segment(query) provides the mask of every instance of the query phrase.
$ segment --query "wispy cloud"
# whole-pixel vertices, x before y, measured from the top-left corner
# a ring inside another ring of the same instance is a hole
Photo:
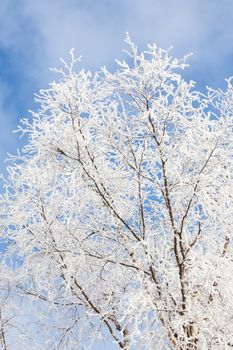
[[[25,64],[24,70],[34,78],[46,81],[48,67],[58,64],[59,57],[66,57],[69,50],[72,46],[84,56],[85,64],[89,67],[97,67],[103,64],[109,64],[115,57],[120,55],[125,32],[128,31],[139,45],[143,46],[148,42],[156,42],[159,46],[166,47],[173,45],[177,53],[182,54],[189,52],[194,52],[194,59],[195,65],[200,67],[205,66],[209,72],[217,67],[222,69],[216,74],[221,80],[223,73],[229,74],[230,70],[229,64],[233,51],[233,33],[231,29],[233,18],[233,3],[229,0],[217,1],[187,0],[124,0],[103,0],[99,1],[85,0],[43,0],[36,2],[29,0],[23,0],[19,3],[11,0],[2,0],[0,7],[0,44],[4,49],[13,48]],[[228,64],[222,66],[222,61]]]

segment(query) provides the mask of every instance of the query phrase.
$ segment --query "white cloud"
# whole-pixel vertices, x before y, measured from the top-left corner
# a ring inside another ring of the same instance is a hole
[[[233,33],[231,29],[233,18],[233,3],[229,0],[216,1],[188,0],[107,0],[94,1],[88,0],[42,0],[38,1],[24,0],[14,7],[11,0],[2,0],[0,6],[0,45],[6,47],[13,47],[28,63],[28,73],[42,84],[48,80],[48,67],[59,64],[59,57],[66,57],[71,46],[84,56],[84,62],[87,67],[96,68],[103,64],[110,64],[116,56],[120,56],[125,32],[129,31],[133,39],[140,45],[144,45],[148,42],[156,42],[159,46],[166,47],[173,45],[176,52],[183,55],[189,52],[194,52],[193,62],[195,62],[196,68],[201,70],[204,65],[213,80],[214,67],[218,67],[218,75],[228,73],[229,67],[221,62],[229,63],[233,50]]]

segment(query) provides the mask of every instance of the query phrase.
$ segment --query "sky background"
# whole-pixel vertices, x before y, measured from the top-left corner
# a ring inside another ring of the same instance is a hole
[[[59,58],[67,58],[69,50],[74,47],[77,53],[83,56],[82,65],[88,69],[96,70],[103,64],[114,70],[114,58],[121,58],[123,54],[125,31],[129,32],[132,39],[141,48],[145,48],[146,44],[155,42],[159,46],[163,48],[174,46],[173,54],[179,56],[193,52],[193,56],[190,60],[191,67],[185,72],[185,78],[197,81],[198,88],[204,89],[206,84],[215,87],[225,87],[224,79],[233,75],[233,0],[94,0],[0,0],[0,154],[0,172],[5,172],[7,152],[14,153],[20,145],[18,141],[18,134],[13,134],[12,130],[16,129],[21,117],[29,117],[28,109],[36,110],[37,106],[33,104],[33,94],[41,88],[48,87],[49,82],[57,78],[48,68],[60,65]]]
[[[233,75],[233,0],[79,0],[0,0],[0,172],[5,173],[7,152],[14,154],[21,145],[18,140],[18,135],[11,132],[17,128],[21,117],[30,117],[28,110],[38,108],[33,102],[33,96],[39,89],[48,87],[49,82],[57,78],[53,73],[49,71],[49,67],[60,66],[59,58],[67,59],[70,48],[75,48],[76,52],[83,56],[82,65],[88,69],[95,70],[104,64],[111,69],[115,68],[114,59],[123,57],[122,51],[125,47],[124,41],[125,31],[129,32],[132,39],[141,49],[145,48],[147,43],[155,43],[159,46],[166,49],[172,45],[174,54],[180,57],[192,51],[193,55],[190,61],[190,66],[185,73],[185,77],[196,81],[198,88],[203,90],[206,85],[224,88],[224,79]]]

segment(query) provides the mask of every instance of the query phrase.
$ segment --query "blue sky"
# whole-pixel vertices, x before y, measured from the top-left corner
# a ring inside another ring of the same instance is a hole
[[[57,78],[47,69],[54,66],[59,66],[59,57],[67,58],[70,48],[74,47],[77,53],[83,55],[83,64],[86,68],[94,70],[103,65],[114,68],[114,59],[122,56],[125,34],[126,30],[141,49],[149,42],[154,43],[163,48],[174,46],[174,55],[182,56],[187,53],[194,52],[190,62],[191,66],[185,74],[186,78],[196,80],[199,88],[203,89],[206,84],[215,87],[224,87],[224,79],[233,75],[233,0],[79,0],[0,0],[0,172],[5,172],[7,152],[14,154],[20,145],[17,134],[11,133],[17,127],[20,118],[29,116],[28,109],[37,109],[33,102],[33,94],[41,88],[47,87],[50,81]]]
[[[129,32],[133,40],[142,48],[149,42],[156,42],[159,47],[166,48],[174,45],[174,54],[180,56],[190,52],[194,54],[190,60],[191,67],[185,72],[186,77],[197,81],[198,87],[203,88],[206,84],[216,87],[224,87],[224,78],[233,75],[233,0],[89,0],[0,0],[0,120],[1,124],[0,133],[0,172],[4,171],[4,160],[7,156],[7,151],[14,154],[19,146],[17,134],[12,133],[18,124],[20,117],[29,117],[28,109],[37,107],[33,104],[33,95],[40,88],[48,87],[49,81],[57,78],[47,69],[52,66],[59,66],[59,57],[66,58],[70,48],[74,47],[77,53],[83,55],[83,65],[89,69],[96,69],[103,64],[113,69],[114,59],[122,56],[125,32]]]

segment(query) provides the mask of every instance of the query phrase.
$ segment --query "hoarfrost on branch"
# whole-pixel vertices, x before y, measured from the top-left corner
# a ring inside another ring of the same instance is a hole
[[[140,53],[127,35],[129,60],[117,62],[120,69],[113,73],[104,68],[95,74],[84,70],[75,72],[76,59],[72,50],[70,64],[65,63],[64,69],[60,69],[61,79],[50,84],[49,89],[40,91],[35,100],[41,105],[30,121],[24,119],[19,129],[28,135],[28,143],[17,157],[13,157],[1,202],[2,239],[8,239],[8,248],[2,252],[1,287],[0,339],[3,349],[14,349],[19,340],[23,349],[95,349],[101,343],[121,349],[175,349],[183,350],[206,349],[230,349],[233,345],[233,251],[232,243],[233,221],[233,164],[232,160],[233,132],[233,89],[229,78],[227,91],[208,89],[205,95],[197,91],[193,81],[187,82],[179,75],[186,65],[185,61],[172,58],[169,51],[160,50],[154,45],[149,46],[147,51]]]

